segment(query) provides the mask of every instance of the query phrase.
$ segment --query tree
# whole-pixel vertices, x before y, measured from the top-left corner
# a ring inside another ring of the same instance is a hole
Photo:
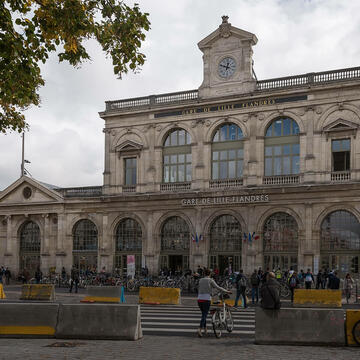
[[[145,55],[140,52],[141,43],[145,38],[145,31],[149,30],[150,24],[147,13],[142,13],[136,3],[131,7],[118,0],[0,0],[0,132],[4,132],[11,130],[21,132],[28,127],[24,115],[20,112],[32,105],[39,105],[40,100],[38,90],[44,83],[39,66],[40,62],[45,63],[51,52],[58,51],[59,61],[67,61],[75,67],[80,66],[82,62],[90,58],[83,44],[86,39],[95,38],[101,46],[104,52],[112,58],[114,73],[120,77],[129,71],[137,71],[145,60]]]

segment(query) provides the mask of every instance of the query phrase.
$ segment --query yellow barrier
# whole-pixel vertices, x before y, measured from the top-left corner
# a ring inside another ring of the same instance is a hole
[[[86,296],[85,298],[80,301],[83,302],[96,302],[105,303],[103,302],[112,303],[120,303],[120,297],[106,297],[90,296]]]
[[[175,305],[180,304],[180,288],[171,288],[149,287],[140,287],[139,294],[139,304],[171,304]]]
[[[360,310],[347,310],[346,313],[346,334],[347,344],[350,345],[357,345],[353,337],[352,332],[353,327],[357,321],[360,321]]]
[[[0,299],[6,299],[6,296],[3,289],[3,285],[1,283],[0,286]]]
[[[44,300],[51,301],[55,300],[55,290],[54,285],[46,284],[24,284],[26,285],[22,285],[22,293],[20,299],[23,300]]]
[[[342,308],[341,298],[342,300],[342,294],[341,290],[309,289],[295,289],[294,296],[294,306],[303,307],[329,307]]]
[[[0,326],[0,335],[54,335],[55,333],[55,328],[48,326]]]

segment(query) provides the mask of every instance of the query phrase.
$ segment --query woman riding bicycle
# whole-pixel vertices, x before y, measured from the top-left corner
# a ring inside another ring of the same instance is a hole
[[[205,277],[200,279],[198,289],[198,305],[202,313],[200,324],[198,331],[198,336],[202,338],[202,329],[204,329],[204,334],[207,335],[206,319],[210,308],[211,301],[211,297],[212,289],[216,289],[225,293],[231,294],[231,292],[223,288],[216,284],[214,280],[210,278],[211,271],[209,269],[205,269],[204,273]]]

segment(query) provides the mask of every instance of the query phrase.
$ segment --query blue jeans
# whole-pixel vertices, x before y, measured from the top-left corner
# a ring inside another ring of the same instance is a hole
[[[255,303],[254,299],[255,301],[255,296],[256,298],[256,302],[257,304],[259,300],[259,293],[258,289],[259,291],[258,287],[252,287],[251,295],[252,299],[252,304],[254,304]]]
[[[206,320],[210,307],[210,301],[202,301],[197,303],[202,313],[200,324],[200,328],[206,328]]]
[[[237,289],[236,294],[235,302],[234,306],[237,307],[238,305],[238,301],[241,295],[243,298],[243,304],[245,309],[247,307],[246,300],[246,294],[245,296],[246,287],[242,287],[239,289]]]

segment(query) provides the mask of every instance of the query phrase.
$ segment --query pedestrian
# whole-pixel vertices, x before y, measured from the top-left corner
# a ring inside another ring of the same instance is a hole
[[[280,296],[280,285],[276,279],[275,280],[275,275],[273,272],[269,272],[269,275],[267,281],[262,285],[261,290],[261,305],[263,309],[271,309],[275,310],[280,309],[281,305]]]
[[[327,276],[327,272],[325,268],[324,268],[322,272],[321,281],[321,289],[325,289],[326,287]]]
[[[314,278],[310,270],[311,269],[307,269],[307,272],[304,277],[305,277],[305,288],[307,289],[311,289],[311,286],[314,281]]]
[[[298,272],[298,277],[300,284],[300,285],[303,289],[304,285],[305,275],[303,270],[301,269],[299,273]]]
[[[223,288],[216,284],[216,283],[210,276],[211,273],[209,269],[205,269],[204,272],[205,277],[201,278],[199,282],[198,291],[198,305],[200,309],[202,314],[201,318],[200,325],[197,332],[199,337],[202,337],[202,329],[205,335],[207,335],[206,319],[210,308],[211,300],[212,289],[216,289],[227,294],[231,294],[231,292]]]
[[[351,297],[352,290],[353,286],[353,282],[354,282],[349,273],[347,273],[345,277],[343,287],[347,303],[348,304]]]
[[[74,265],[71,270],[71,272],[70,287],[69,292],[72,293],[73,286],[75,286],[75,293],[77,293],[78,292],[79,276],[78,270],[77,270]]]
[[[280,268],[280,267],[276,270],[275,274],[276,278],[277,281],[281,281],[282,277],[282,272]]]
[[[329,288],[335,290],[340,289],[340,280],[337,276],[337,273],[336,270],[333,274],[331,282],[331,287]]]
[[[63,265],[61,272],[61,277],[63,282],[67,281],[66,280],[66,278],[67,276],[65,267]]]
[[[300,282],[297,276],[297,273],[294,271],[290,277],[289,276],[288,282],[291,295],[291,303],[293,303],[294,297],[294,293],[295,289],[299,287],[300,283]]]
[[[259,299],[259,287],[261,279],[258,274],[256,268],[250,278],[251,287],[252,287],[251,292],[252,304],[255,304],[255,297],[256,299],[256,304],[258,303]]]
[[[244,274],[243,273],[243,269],[240,269],[240,271],[236,278],[236,287],[237,291],[236,292],[236,296],[234,306],[236,309],[238,306],[238,301],[241,295],[243,299],[243,307],[247,309],[246,296],[247,280]]]
[[[268,267],[265,272],[262,273],[262,277],[261,280],[263,284],[267,282],[266,281],[268,280],[268,275],[270,271],[269,267]]]
[[[3,275],[4,271],[3,270],[3,266],[1,266],[0,271],[0,284],[4,283],[3,282]]]
[[[5,272],[4,271],[6,281],[6,285],[10,285],[11,273],[8,267],[6,267]]]
[[[316,277],[316,289],[320,289],[321,287],[322,279],[322,275],[323,277],[322,272],[320,268]]]
[[[335,275],[334,276],[334,271],[329,271],[327,275],[327,287],[328,289],[332,289],[333,284],[332,283],[334,279]]]
[[[35,278],[36,284],[40,284],[41,283],[43,274],[42,273],[39,266],[38,266],[35,273]]]

